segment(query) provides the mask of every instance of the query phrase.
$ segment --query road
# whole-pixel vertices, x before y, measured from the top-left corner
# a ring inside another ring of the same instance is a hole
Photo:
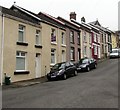
[[[4,90],[3,91],[3,100],[2,105],[3,103],[3,108],[118,108],[118,60],[116,59],[109,59],[111,60],[106,60],[103,62],[99,63],[97,69],[95,69],[89,72],[83,72],[78,74],[78,76],[72,77],[66,80],[55,81],[47,82],[31,86],[19,88],[12,88]]]

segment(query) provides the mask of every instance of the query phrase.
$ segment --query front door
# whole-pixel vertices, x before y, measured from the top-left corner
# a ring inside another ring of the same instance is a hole
[[[36,77],[37,78],[41,77],[41,62],[40,55],[38,54],[36,54],[36,59],[35,63],[37,63],[35,65]]]

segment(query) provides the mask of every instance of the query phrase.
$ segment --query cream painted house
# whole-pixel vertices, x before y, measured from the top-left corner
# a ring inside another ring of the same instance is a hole
[[[50,70],[51,67],[57,63],[61,62],[65,62],[66,60],[66,31],[64,25],[64,23],[49,15],[45,13],[40,12],[39,14],[38,14],[42,21],[41,26],[42,24],[42,34],[43,38],[42,39],[43,45],[43,49],[42,54],[45,55],[43,60],[44,64],[44,65],[43,69],[45,70],[45,74],[47,74]]]
[[[4,51],[3,52],[3,60],[2,64],[3,67],[1,73],[2,71],[2,82],[4,82],[5,74],[11,77],[11,81],[13,82],[30,79],[37,78],[45,75],[41,74],[43,73],[42,66],[42,53],[41,30],[41,26],[39,22],[39,18],[35,19],[36,20],[27,17],[27,16],[20,14],[19,16],[17,9],[16,11],[11,9],[9,9],[2,7],[2,13],[4,17],[2,19],[3,29],[3,33],[1,37],[3,37],[4,38],[2,44],[4,48],[0,50]],[[29,16],[31,16],[30,14]]]
[[[118,43],[117,38],[118,37],[116,33],[114,32],[113,31],[111,35],[112,41],[112,48],[117,48],[118,47]]]
[[[1,27],[3,23],[3,34],[1,34],[0,45],[0,55],[2,59],[3,57],[3,63],[1,59],[0,65],[1,64],[2,65],[0,69],[2,78],[1,77],[1,82],[5,83],[4,82],[5,74],[10,77],[11,77],[11,82],[14,82],[26,80],[37,78],[44,76],[49,72],[51,67],[56,63],[66,61],[66,35],[65,31],[64,24],[58,20],[54,19],[54,17],[51,17],[51,21],[47,21],[47,19],[43,19],[41,20],[40,16],[39,16],[20,7],[15,5],[14,5],[9,9],[2,7],[2,15],[5,17],[0,17],[0,25]],[[1,29],[0,32],[2,31]],[[4,47],[3,49],[1,48]]]

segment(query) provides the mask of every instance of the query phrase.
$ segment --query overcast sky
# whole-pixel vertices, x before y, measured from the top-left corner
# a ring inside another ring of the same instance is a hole
[[[41,11],[49,14],[55,17],[61,16],[62,17],[68,20],[69,20],[69,16],[70,12],[76,12],[77,16],[77,21],[81,22],[80,21],[82,16],[83,17],[84,16],[86,20],[87,24],[89,22],[95,21],[97,18],[101,24],[102,25],[105,27],[110,27],[108,28],[114,31],[114,30],[118,30],[118,3],[120,0],[4,0],[0,0],[0,5],[5,7],[10,8],[14,3],[14,1],[16,1],[16,5],[17,5],[31,11],[35,13],[37,13]]]

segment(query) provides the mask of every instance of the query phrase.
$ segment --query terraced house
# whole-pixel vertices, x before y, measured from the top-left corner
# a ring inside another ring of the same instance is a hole
[[[38,15],[31,12],[16,5],[14,5],[9,9],[2,7],[1,25],[2,23],[3,25],[3,32],[2,37],[5,39],[1,40],[0,38],[1,42],[4,40],[4,41],[0,47],[1,49],[4,45],[3,51],[1,51],[3,54],[2,59],[3,57],[3,62],[0,63],[2,65],[3,63],[3,68],[1,65],[1,71],[2,75],[1,82],[4,82],[4,73],[6,73],[6,75],[11,77],[11,81],[13,82],[32,79],[37,78],[39,78],[46,75],[50,70],[51,66],[52,66],[56,63],[66,61],[66,35],[64,25],[65,24],[50,15],[43,13],[39,13]]]
[[[101,40],[100,45],[100,49],[101,47],[100,51],[101,49],[101,58],[103,58],[108,57],[111,51],[112,47],[111,33],[112,32],[108,29],[102,26],[101,25],[97,19],[96,21],[89,23],[90,25],[94,26],[99,29],[100,33],[100,42]]]
[[[65,62],[66,60],[66,35],[65,24],[54,17],[51,16],[51,15],[41,12],[37,15],[41,18],[42,21],[41,25],[42,25],[43,41],[43,46],[44,44],[43,49],[44,61],[45,65],[44,70],[45,68],[47,73],[53,65],[60,62]]]
[[[1,69],[2,71],[1,70],[2,75],[1,82],[4,81],[4,75],[6,72],[6,75],[11,77],[11,81],[14,82],[24,80],[26,80],[42,76],[42,68],[41,61],[42,51],[41,32],[40,18],[34,16],[29,13],[25,14],[20,13],[21,10],[22,9],[16,6],[12,6],[11,9],[9,9],[2,7],[2,42],[2,55],[3,60],[1,60],[2,65],[3,65]],[[32,60],[32,64],[31,62]]]
[[[67,54],[66,59],[68,61],[73,61],[74,62],[80,60],[81,56],[81,41],[80,43],[81,38],[80,33],[81,33],[80,28],[80,26],[74,23],[72,23],[72,22],[65,19],[61,17],[58,17],[58,21],[59,20],[65,23],[66,33],[66,47],[67,45],[66,52],[66,56]],[[70,17],[73,17],[73,14],[76,14],[74,12],[72,13],[70,13]]]

